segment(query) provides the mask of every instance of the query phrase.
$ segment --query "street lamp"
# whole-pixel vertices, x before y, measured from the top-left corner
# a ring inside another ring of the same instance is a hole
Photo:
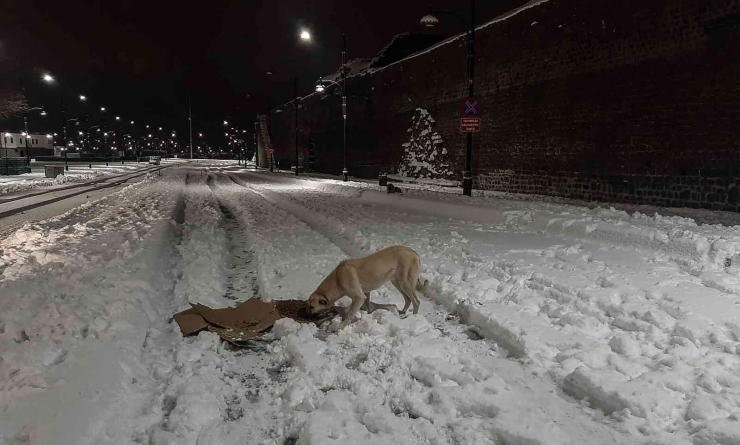
[[[43,81],[44,81],[47,83],[53,83],[54,81],[54,77],[47,73],[42,76]]]
[[[87,99],[85,95],[80,95],[79,97],[80,101],[86,101]]]
[[[309,31],[304,29],[300,31],[300,39],[304,41],[310,41],[311,39],[311,35]]]
[[[475,23],[475,0],[469,0],[470,6],[470,14],[469,21],[466,21],[464,17],[459,15],[448,9],[430,8],[428,14],[421,18],[421,24],[427,27],[433,27],[439,24],[439,20],[433,14],[447,14],[456,18],[466,25],[467,58],[468,90],[468,97],[474,98],[474,59]],[[463,194],[467,196],[472,196],[472,166],[473,136],[471,132],[467,132],[467,139],[465,169],[463,176]]]
[[[106,110],[106,108],[104,107],[100,107],[100,111],[103,112],[107,111]]]
[[[28,115],[31,111],[38,110],[42,110],[42,117],[45,113],[42,107],[34,107],[29,109],[28,109],[24,115],[24,125],[25,131],[23,135],[25,136],[26,156],[28,164],[30,171],[30,158],[29,145],[30,133],[28,129]]]

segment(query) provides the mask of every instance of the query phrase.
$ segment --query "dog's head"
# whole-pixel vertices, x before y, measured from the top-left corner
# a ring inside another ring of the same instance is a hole
[[[330,303],[327,297],[317,292],[313,292],[309,297],[307,310],[309,314],[314,315],[319,314],[328,310],[332,308],[333,304],[334,303]]]

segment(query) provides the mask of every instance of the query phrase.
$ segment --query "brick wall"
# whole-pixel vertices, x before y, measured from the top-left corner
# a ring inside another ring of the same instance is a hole
[[[584,199],[738,210],[740,139],[740,2],[736,0],[667,0],[635,1],[551,0],[479,29],[476,34],[476,95],[482,104],[483,131],[475,136],[474,165],[477,188],[552,195]],[[430,112],[455,170],[463,170],[466,138],[459,132],[460,102],[466,95],[464,37],[451,42],[378,71],[348,79],[348,166],[351,174],[370,177],[398,167],[416,108]],[[302,99],[299,113],[301,165],[313,140],[317,171],[339,174],[342,165],[341,96],[332,87],[324,94],[314,94]],[[294,159],[293,104],[286,105],[282,113],[272,114],[276,157]]]

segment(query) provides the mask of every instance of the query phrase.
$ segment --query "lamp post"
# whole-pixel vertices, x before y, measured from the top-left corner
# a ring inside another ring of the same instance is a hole
[[[427,27],[433,27],[440,22],[433,14],[446,14],[451,15],[466,24],[467,61],[468,89],[468,97],[474,97],[474,66],[475,16],[475,0],[469,0],[470,8],[470,15],[468,21],[463,17],[448,9],[430,8],[429,13],[421,19],[421,24]],[[467,138],[465,168],[463,175],[463,194],[467,196],[472,196],[472,166],[473,136],[471,132],[467,132]]]
[[[88,128],[87,133],[87,146],[89,154],[89,166],[90,170],[92,168],[91,161],[92,157],[90,155],[92,154],[90,144],[91,146],[91,130],[95,128],[99,128],[99,125],[95,125]],[[83,136],[83,142],[84,140],[84,134]]]
[[[297,85],[298,81],[297,78],[294,78],[294,117],[295,141],[295,153],[296,161],[295,170],[295,175],[299,177],[299,168],[298,145],[298,98]],[[303,39],[303,33],[302,36]]]
[[[344,182],[348,181],[347,156],[346,131],[347,123],[347,112],[346,89],[346,75],[347,71],[346,66],[346,35],[343,35],[342,52],[342,66],[341,70],[342,78],[342,104],[343,126],[343,167],[342,174]],[[320,77],[316,87],[316,92],[322,92],[326,89],[324,85],[325,82],[339,86],[337,82],[330,80],[324,80]]]
[[[298,80],[296,76],[294,79],[294,116],[295,144],[295,175],[299,176],[300,172],[299,171],[298,131]],[[309,31],[303,28],[300,33],[300,40],[305,42],[309,42],[313,39]]]
[[[5,154],[5,158],[6,176],[9,176],[9,166],[8,153],[7,142],[7,138],[10,137],[10,133],[5,132],[3,138],[4,142]]]
[[[28,128],[28,115],[31,111],[38,110],[42,110],[42,115],[45,115],[45,112],[43,112],[43,107],[35,107],[26,111],[24,115],[25,140],[26,156],[29,168],[29,174],[30,172],[30,158],[29,145],[28,141],[30,137],[30,134]]]
[[[67,171],[69,170],[67,152],[69,147],[67,137],[67,123],[73,121],[78,121],[78,118],[72,118],[64,122],[63,129],[64,146],[65,148],[64,152],[65,164],[65,170]]]

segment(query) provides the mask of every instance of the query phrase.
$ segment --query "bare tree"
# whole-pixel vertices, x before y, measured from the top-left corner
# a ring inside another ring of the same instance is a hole
[[[28,104],[22,92],[8,87],[0,87],[0,121],[6,120],[17,116],[28,110],[29,108]]]

